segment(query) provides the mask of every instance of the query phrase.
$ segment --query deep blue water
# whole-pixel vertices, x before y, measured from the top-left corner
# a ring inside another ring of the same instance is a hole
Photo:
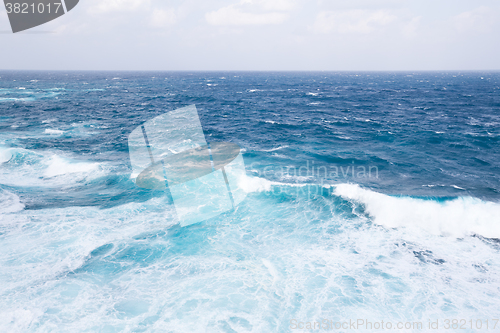
[[[454,319],[499,319],[500,309],[500,72],[337,73],[146,72],[0,72],[0,331],[290,332],[290,320],[307,321],[363,319],[390,322],[420,321]],[[235,210],[193,226],[180,227],[166,192],[138,189],[131,178],[127,139],[132,130],[153,117],[193,103],[197,107],[207,141],[231,141],[241,146],[248,176],[244,181],[248,197]]]

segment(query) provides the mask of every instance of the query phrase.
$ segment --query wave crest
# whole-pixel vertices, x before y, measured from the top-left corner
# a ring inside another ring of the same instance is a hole
[[[334,193],[342,198],[362,203],[365,207],[366,212],[373,218],[373,222],[388,228],[396,228],[403,227],[422,230],[436,235],[460,238],[476,234],[489,238],[500,238],[500,203],[488,202],[473,197],[461,197],[443,202],[407,197],[395,197],[364,189],[357,185],[347,184],[336,185]]]

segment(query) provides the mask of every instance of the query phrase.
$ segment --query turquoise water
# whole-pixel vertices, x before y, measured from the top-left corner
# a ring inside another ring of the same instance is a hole
[[[500,73],[281,73],[55,72],[0,72],[0,331],[13,332],[294,332],[292,322],[368,320],[374,322],[422,322],[424,330],[410,329],[405,331],[427,331],[428,320],[492,320],[500,318],[500,163]],[[247,176],[240,180],[247,198],[233,210],[204,222],[181,228],[171,201],[164,191],[137,188],[132,179],[126,139],[133,129],[155,116],[193,103],[197,106],[207,142],[232,141],[242,148]],[[478,331],[467,327],[460,332]]]

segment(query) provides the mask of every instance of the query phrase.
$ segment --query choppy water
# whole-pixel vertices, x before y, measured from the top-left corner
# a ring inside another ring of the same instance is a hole
[[[345,321],[360,319],[395,322],[455,319],[492,320],[500,316],[500,73],[314,73],[0,72],[0,332],[52,331],[113,332],[291,332],[290,321]],[[207,141],[232,141],[243,147],[248,177],[241,180],[249,195],[235,210],[199,224],[181,228],[165,192],[139,189],[131,179],[126,136],[137,126],[162,113],[191,104],[197,105]]]

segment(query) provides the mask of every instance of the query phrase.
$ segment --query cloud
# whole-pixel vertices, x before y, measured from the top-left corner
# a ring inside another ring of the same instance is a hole
[[[89,9],[90,13],[99,13],[97,14],[103,13],[121,11],[129,12],[149,8],[150,0],[98,0],[93,3]]]
[[[422,16],[417,16],[403,26],[401,31],[404,36],[409,37],[413,37],[417,35],[417,31],[419,28],[421,20],[422,20]]]
[[[298,6],[297,5],[296,1],[286,0],[263,0],[261,1],[253,1],[250,3],[254,3],[261,6],[264,10],[275,11],[290,11],[296,8]]]
[[[397,20],[397,17],[386,10],[378,10],[374,11],[364,10],[346,10],[342,11],[324,11],[319,13],[313,26],[313,31],[317,33],[329,33],[333,32],[340,33],[360,33],[364,34],[369,33],[380,27],[385,26]]]
[[[208,13],[205,16],[207,22],[212,25],[222,26],[227,25],[265,25],[280,24],[287,20],[289,16],[288,12],[296,8],[296,2],[289,0],[262,0],[258,1],[244,0],[237,4],[230,5]]]
[[[165,27],[173,25],[177,22],[177,15],[174,9],[154,9],[152,15],[151,14],[150,24],[155,27]]]
[[[482,6],[471,11],[464,12],[454,17],[452,20],[456,29],[460,32],[475,31],[473,32],[485,33],[490,32],[498,19],[498,14],[494,9],[484,6]]]

